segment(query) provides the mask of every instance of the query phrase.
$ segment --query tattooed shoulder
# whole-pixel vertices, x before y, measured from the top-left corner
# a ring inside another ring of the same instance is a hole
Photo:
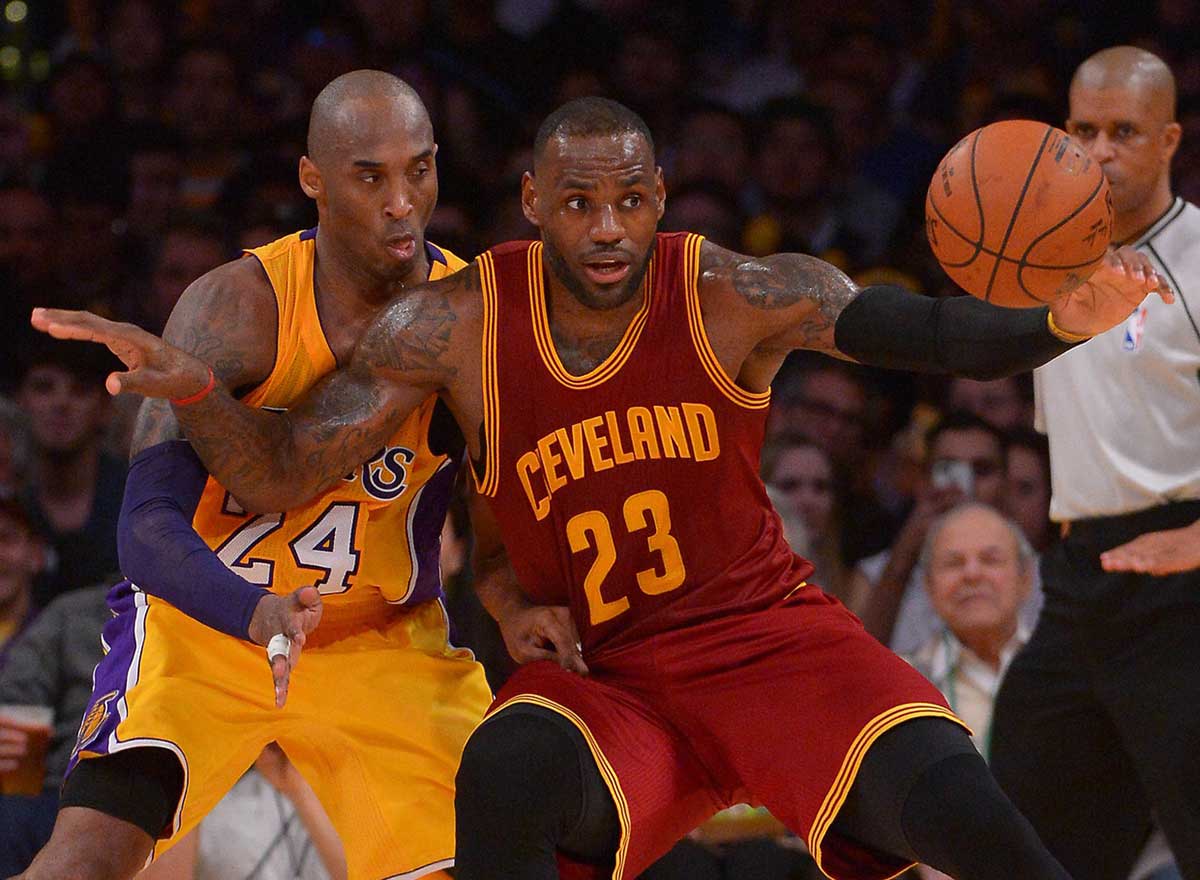
[[[789,308],[808,302],[828,318],[833,319],[857,293],[856,287],[848,277],[833,265],[812,256],[793,253],[776,254],[758,258],[745,256],[714,246],[701,248],[701,271],[706,282],[723,282],[744,302],[756,309],[769,311]]]
[[[478,267],[474,263],[455,274],[400,294],[386,306],[364,335],[355,359],[367,368],[400,372],[415,382],[445,383],[458,373],[454,355],[456,344],[460,345],[466,328],[461,326],[477,318],[481,309]]]
[[[205,361],[229,388],[238,389],[263,381],[273,369],[276,351],[277,304],[271,284],[261,264],[256,259],[244,258],[220,266],[197,279],[184,291],[174,309],[163,334],[165,340]]]

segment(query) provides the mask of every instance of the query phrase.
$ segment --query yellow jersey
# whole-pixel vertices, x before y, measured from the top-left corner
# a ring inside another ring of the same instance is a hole
[[[278,514],[248,515],[216,480],[209,477],[193,519],[195,529],[227,567],[251,583],[285,594],[305,585],[316,585],[324,597],[323,629],[333,622],[368,619],[387,605],[412,604],[441,596],[440,535],[464,445],[447,408],[433,395],[399,425],[386,446],[333,487],[299,507]],[[266,379],[242,399],[248,406],[284,410],[337,365],[318,318],[313,279],[316,229],[294,233],[247,253],[262,262],[277,300],[278,317],[275,367]],[[444,277],[467,265],[456,256],[426,242],[431,281]]]

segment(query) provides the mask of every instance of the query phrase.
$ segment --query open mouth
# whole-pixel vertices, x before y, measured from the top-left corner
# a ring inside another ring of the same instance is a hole
[[[412,259],[415,253],[416,245],[415,237],[408,235],[402,236],[394,236],[387,239],[385,243],[388,252],[394,259],[404,261]]]
[[[630,269],[629,263],[622,260],[613,259],[611,260],[593,260],[584,263],[584,269],[590,281],[598,285],[609,285],[617,283],[623,280],[628,276]]]

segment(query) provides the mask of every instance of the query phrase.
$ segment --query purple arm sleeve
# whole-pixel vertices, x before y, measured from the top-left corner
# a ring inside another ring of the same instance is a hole
[[[138,454],[130,464],[118,528],[118,549],[122,573],[143,591],[165,600],[194,619],[224,633],[249,641],[248,628],[258,602],[269,591],[251,584],[228,569],[197,533],[191,523],[209,474],[188,442],[177,440],[160,443]]]

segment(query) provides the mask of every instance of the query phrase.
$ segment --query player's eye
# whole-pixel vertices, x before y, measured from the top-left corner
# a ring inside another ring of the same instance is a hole
[[[372,184],[376,182],[380,179],[380,175],[373,173],[368,173],[360,176],[360,179],[365,183]]]
[[[428,175],[430,171],[429,167],[425,165],[421,165],[414,169],[412,173],[415,177],[421,178]]]
[[[1081,139],[1093,139],[1096,133],[1094,127],[1089,125],[1075,124],[1072,128],[1072,134]]]
[[[1117,126],[1116,133],[1116,138],[1123,140],[1133,137],[1136,133],[1136,131],[1132,125],[1126,124],[1121,124]]]
[[[628,208],[636,208],[640,206],[642,202],[641,196],[637,194],[632,194],[624,198],[623,205]]]
[[[565,204],[569,210],[584,210],[586,207],[586,201],[584,198],[576,196],[568,199]]]

